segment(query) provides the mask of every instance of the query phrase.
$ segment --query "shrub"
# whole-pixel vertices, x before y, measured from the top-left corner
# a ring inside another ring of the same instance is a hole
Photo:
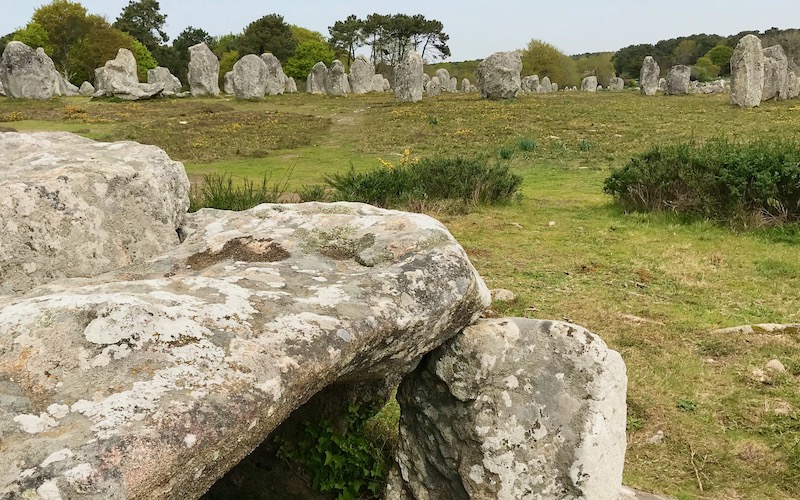
[[[531,152],[535,151],[538,145],[535,141],[527,137],[520,137],[517,142],[518,150],[525,152]]]
[[[190,213],[203,208],[210,208],[241,211],[248,209],[263,203],[277,203],[286,190],[288,180],[284,178],[269,186],[269,176],[263,176],[260,186],[245,177],[241,185],[234,185],[231,174],[214,174],[205,175],[203,184],[199,187],[193,188],[190,194]]]
[[[604,191],[612,196],[625,209],[641,211],[674,211],[681,214],[735,223],[751,220],[754,215],[762,222],[793,221],[800,219],[800,144],[782,140],[765,140],[742,144],[733,143],[723,139],[716,139],[703,144],[689,143],[658,147],[634,157],[623,168],[616,170],[605,180]]]
[[[498,150],[498,154],[501,159],[507,160],[512,158],[515,152],[514,148],[510,147],[502,147]]]
[[[511,172],[508,166],[500,165],[489,165],[480,160],[457,158],[434,158],[405,163],[397,167],[375,169],[364,173],[356,173],[352,168],[348,173],[326,176],[326,182],[336,190],[336,199],[362,202],[384,207],[408,206],[420,201],[457,200],[468,206],[503,203],[509,201],[517,191],[522,181],[521,177]]]

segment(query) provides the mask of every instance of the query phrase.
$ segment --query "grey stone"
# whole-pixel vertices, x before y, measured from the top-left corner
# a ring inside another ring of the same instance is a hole
[[[176,76],[172,75],[169,69],[161,66],[148,70],[147,74],[148,80],[148,84],[163,84],[165,92],[179,93],[182,89],[182,85],[180,81]]]
[[[325,76],[328,70],[327,66],[322,62],[318,62],[313,67],[307,79],[307,92],[313,94],[326,94],[325,85]]]
[[[0,96],[6,96],[2,83],[2,81],[0,81]]]
[[[85,80],[79,89],[79,91],[80,95],[86,97],[90,97],[95,93],[95,89],[93,85],[89,82]]]
[[[739,107],[750,108],[760,106],[764,85],[765,76],[764,57],[760,39],[754,35],[745,35],[738,43],[731,57],[730,63],[731,69],[731,88],[730,97],[731,103]]]
[[[539,90],[540,93],[550,93],[553,91],[552,86],[552,84],[549,78],[550,77],[544,76],[546,77],[543,77],[540,83]]]
[[[261,57],[253,54],[247,54],[235,63],[232,70],[232,84],[235,95],[239,99],[262,99],[266,93],[267,79],[267,65]]]
[[[161,149],[129,142],[100,143],[69,133],[22,134],[10,132],[0,134],[0,156],[3,166],[0,170],[0,199],[4,207],[0,212],[0,227],[4,228],[0,244],[0,295],[24,292],[55,278],[89,276],[150,259],[178,243],[177,231],[188,208],[189,183],[182,164],[171,161]]]
[[[658,90],[664,92],[666,92],[666,78],[660,78],[658,82]]]
[[[583,499],[616,500],[620,494],[626,444],[626,377],[623,359],[599,338],[581,327],[561,322],[509,318],[480,321],[432,352],[413,373],[404,379],[396,395],[401,408],[399,447],[397,453],[399,468],[390,480],[393,498],[426,499]]]
[[[476,72],[477,86],[482,98],[496,100],[514,98],[520,93],[521,87],[520,73],[522,68],[522,62],[518,52],[497,52],[484,59],[478,66]]]
[[[96,91],[93,97],[114,97],[125,100],[136,100],[153,98],[161,95],[164,90],[164,83],[143,84],[138,82],[137,65],[134,55],[127,49],[121,48],[114,59],[106,62],[103,68],[95,69],[96,81]]]
[[[13,99],[24,99],[47,100],[56,96],[59,76],[51,59],[41,50],[35,50],[21,42],[12,41],[6,47],[0,59],[0,82],[7,97]]]
[[[360,55],[351,63],[349,78],[350,87],[353,94],[365,94],[375,90],[374,79],[376,77],[374,65],[364,55]],[[380,91],[382,92],[382,75],[381,77]]]
[[[400,102],[416,102],[422,100],[423,94],[423,78],[426,76],[423,71],[424,62],[419,54],[415,51],[409,51],[403,60],[395,68],[395,82],[394,87],[396,100]]]
[[[471,86],[472,88],[471,82],[466,78],[462,79],[461,92],[465,93],[469,93],[471,90]]]
[[[431,80],[431,77],[427,74],[423,73],[422,78],[424,86],[425,85]]]
[[[390,81],[389,80],[389,79],[384,77],[383,80],[383,92],[388,92],[392,90]]]
[[[439,68],[441,69],[437,69],[434,75],[438,80],[440,84],[441,90],[443,92],[450,92],[450,88],[449,88],[451,77],[448,70],[444,68]]]
[[[233,71],[229,71],[224,74],[223,80],[223,90],[226,94],[233,95],[235,94],[235,88],[233,76]]]
[[[617,92],[624,90],[624,80],[619,77],[612,77],[609,82],[608,88],[610,91]]]
[[[588,92],[596,92],[598,88],[598,85],[596,76],[588,76],[583,79],[581,83],[581,91]]]
[[[798,79],[797,74],[793,71],[788,73],[787,81],[788,79],[788,99],[794,99],[800,96],[800,82]]]
[[[455,93],[457,92],[457,86],[458,82],[456,77],[451,77],[449,81],[448,82],[448,92]]]
[[[765,370],[770,371],[774,373],[785,373],[786,369],[784,365],[780,360],[776,359],[772,359],[765,364]]]
[[[540,83],[538,75],[530,75],[521,80],[521,91],[528,93],[539,93],[540,89]]]
[[[429,97],[434,97],[440,95],[442,90],[442,86],[440,81],[438,77],[434,76],[426,85],[426,92]]]
[[[779,100],[787,100],[789,95],[788,86],[788,59],[781,45],[775,45],[763,49],[764,63],[764,82],[761,99],[763,101],[772,99]]]
[[[287,75],[284,72],[281,64],[277,57],[270,53],[261,54],[261,58],[266,65],[266,82],[265,93],[270,96],[281,95],[285,92]]]
[[[382,74],[375,74],[372,79],[372,83],[371,92],[384,92],[384,78]]]
[[[297,93],[298,91],[296,83],[293,77],[287,77],[286,80],[285,93]]]
[[[70,82],[65,79],[60,73],[57,73],[56,85],[55,94],[59,96],[63,96],[70,97],[80,95],[80,89],[76,86]],[[41,48],[37,50],[41,50],[44,52]]]
[[[414,368],[424,356],[474,320],[488,303],[488,292],[463,250],[441,223],[422,215],[383,210],[368,205],[307,203],[295,205],[262,205],[242,213],[206,209],[187,216],[184,242],[145,264],[92,278],[53,283],[24,297],[0,297],[0,366],[9,367],[10,390],[19,395],[17,405],[0,405],[0,498],[38,498],[35,491],[47,489],[51,499],[196,498],[270,435],[273,430],[306,400],[329,385],[397,379]]]
[[[649,96],[655,96],[658,90],[665,90],[665,88],[660,88],[660,68],[658,64],[652,56],[646,56],[641,69],[639,79],[640,93]]]
[[[551,91],[553,92],[557,92],[559,89],[559,87],[557,83],[553,82],[552,84],[551,82]]]
[[[207,46],[205,43],[200,43],[189,48],[190,58],[188,69],[188,78],[192,96],[217,96],[220,94],[219,83],[219,71],[220,67],[218,58]]]
[[[347,96],[347,76],[346,76],[343,64],[338,60],[334,60],[331,65],[327,70],[325,74],[325,90],[328,96]]]
[[[691,67],[684,65],[677,65],[670,68],[666,80],[666,95],[686,95],[689,91],[691,72]]]

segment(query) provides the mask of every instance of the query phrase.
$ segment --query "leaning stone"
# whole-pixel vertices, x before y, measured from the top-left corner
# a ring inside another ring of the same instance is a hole
[[[21,42],[13,41],[6,46],[0,59],[0,82],[7,97],[13,99],[25,99],[48,100],[56,96],[59,76],[55,68],[53,61],[42,51],[35,50]]]
[[[400,102],[416,102],[422,100],[424,88],[423,87],[423,80],[426,75],[423,72],[424,63],[420,55],[415,51],[409,51],[401,62],[395,66],[395,83],[394,87],[396,100]]]
[[[60,73],[57,73],[56,88],[55,94],[59,96],[63,96],[70,97],[76,96],[80,94],[80,89],[76,86],[70,82],[65,79]]]
[[[476,498],[487,499],[588,499],[617,500],[620,493],[626,445],[626,373],[622,358],[598,337],[578,326],[559,322],[509,318],[479,321],[432,353],[402,382],[396,396],[401,408],[399,447],[396,454],[400,472],[393,475],[391,486],[395,498],[430,499]]]
[[[665,90],[665,88],[661,88],[660,81],[660,68],[658,64],[652,56],[646,56],[644,60],[640,73],[639,83],[640,87],[640,93],[649,96],[654,96],[658,90]]]
[[[624,90],[624,80],[619,77],[614,77],[610,79],[608,89],[614,92],[619,92]]]
[[[788,99],[789,92],[788,87],[788,59],[781,45],[776,45],[770,47],[764,48],[762,52],[764,56],[764,82],[761,99],[763,101],[772,99],[779,100],[784,100]]]
[[[328,68],[323,62],[318,62],[313,67],[307,79],[307,92],[313,94],[325,94],[325,78]]]
[[[691,67],[684,65],[677,65],[670,68],[666,80],[666,95],[686,95],[689,91],[691,72]]]
[[[0,295],[20,293],[56,278],[90,276],[147,260],[178,244],[177,230],[188,208],[189,183],[183,165],[173,161],[159,148],[130,142],[100,143],[69,133],[22,134],[0,132],[0,157],[4,166],[0,171],[0,227],[4,228],[0,246]]]
[[[596,76],[588,76],[583,79],[581,83],[581,91],[588,92],[596,92],[598,88],[598,85]]]
[[[298,91],[296,83],[293,77],[287,77],[286,80],[285,93],[297,93]]]
[[[284,72],[281,64],[277,57],[270,53],[261,54],[261,58],[267,66],[265,93],[270,96],[281,95],[285,92],[286,82],[287,77]]]
[[[172,74],[168,68],[160,67],[161,66],[148,70],[147,75],[149,85],[150,84],[163,84],[165,92],[179,93],[182,89],[182,85],[179,79]]]
[[[739,41],[731,57],[730,63],[731,69],[731,88],[730,97],[731,103],[740,107],[750,108],[760,106],[764,85],[765,77],[764,57],[760,39],[756,36],[751,34],[744,37]]]
[[[188,77],[191,94],[196,97],[201,96],[217,96],[220,94],[219,83],[219,61],[216,55],[209,49],[205,43],[200,43],[189,48],[190,58],[188,73]]]
[[[395,381],[413,369],[425,355],[476,319],[488,302],[488,292],[461,247],[441,224],[427,216],[378,209],[367,205],[306,203],[297,205],[262,205],[242,213],[205,209],[187,217],[182,243],[149,262],[93,278],[54,283],[27,296],[0,298],[0,366],[4,367],[3,391],[12,396],[0,408],[0,497],[33,498],[46,487],[50,498],[196,498],[270,435],[295,409],[326,386],[362,382]]]
[[[477,86],[482,97],[486,99],[497,100],[514,98],[520,93],[521,87],[520,73],[522,68],[521,58],[518,52],[497,52],[484,59],[478,66],[476,72]]]
[[[96,91],[93,97],[114,97],[125,100],[137,100],[153,98],[161,95],[166,87],[164,83],[143,84],[138,81],[136,60],[132,52],[127,49],[119,49],[115,59],[106,62],[103,68],[95,69],[96,81]]]
[[[334,60],[330,67],[326,72],[325,77],[325,89],[328,96],[347,96],[347,79],[343,64],[338,60]]]
[[[374,90],[374,78],[376,77],[374,65],[363,55],[359,55],[353,62],[350,68],[349,81],[351,89],[353,94],[365,94]],[[381,77],[381,92],[382,90],[382,75]]]
[[[235,94],[238,99],[262,99],[266,93],[267,79],[267,65],[262,58],[254,54],[247,54],[235,63],[232,70],[232,84]]]

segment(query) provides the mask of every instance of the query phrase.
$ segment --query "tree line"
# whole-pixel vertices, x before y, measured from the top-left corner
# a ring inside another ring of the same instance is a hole
[[[389,15],[373,14],[362,20],[353,14],[329,27],[329,38],[318,32],[287,23],[281,15],[268,14],[250,23],[239,33],[212,37],[205,29],[188,26],[171,42],[164,28],[167,17],[161,10],[158,0],[130,0],[113,23],[100,16],[90,14],[79,2],[70,0],[54,0],[37,8],[27,26],[0,38],[0,54],[10,41],[20,41],[34,48],[42,47],[65,78],[77,84],[94,79],[94,70],[115,57],[119,47],[131,50],[137,60],[140,80],[146,80],[147,69],[164,66],[186,83],[189,59],[189,47],[202,42],[207,44],[220,60],[220,75],[224,76],[243,55],[270,52],[280,60],[287,75],[304,80],[315,63],[322,61],[328,65],[337,58],[345,61],[348,68],[360,47],[369,47],[371,58],[376,67],[390,69],[410,50],[418,50],[430,59],[449,57],[450,53],[447,43],[449,39],[440,21],[427,19],[421,15],[393,14]]]

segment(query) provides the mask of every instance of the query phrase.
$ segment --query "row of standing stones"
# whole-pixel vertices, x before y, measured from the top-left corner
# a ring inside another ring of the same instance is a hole
[[[626,373],[622,358],[595,335],[573,324],[523,319],[480,319],[491,300],[488,289],[461,247],[441,223],[429,217],[352,203],[263,205],[241,212],[206,209],[187,214],[189,184],[184,168],[158,148],[130,142],[98,143],[69,133],[0,133],[0,227],[5,228],[0,250],[0,497],[14,499],[196,499],[313,397],[329,397],[319,408],[341,408],[341,391],[382,402],[399,383],[401,443],[385,499],[528,498],[616,500],[620,495],[626,440]]]

